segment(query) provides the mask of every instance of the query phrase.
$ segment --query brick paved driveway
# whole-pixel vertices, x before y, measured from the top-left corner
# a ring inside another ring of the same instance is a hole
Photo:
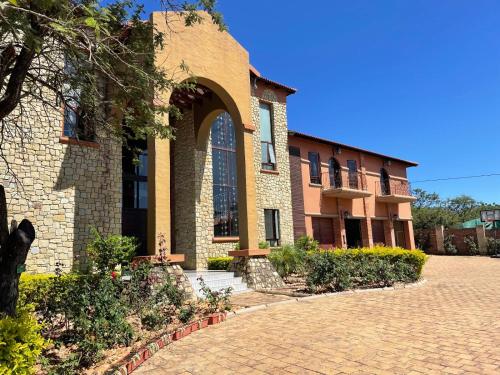
[[[500,260],[480,257],[432,257],[426,266],[425,278],[429,281],[418,288],[337,296],[282,305],[236,317],[224,323],[193,334],[161,351],[137,370],[136,374],[311,374],[315,373],[336,374],[500,374]]]

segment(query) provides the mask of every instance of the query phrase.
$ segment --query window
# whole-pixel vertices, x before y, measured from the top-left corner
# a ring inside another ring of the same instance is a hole
[[[226,111],[217,117],[213,123],[211,129],[212,155],[213,179],[214,237],[233,237],[239,235],[238,222],[238,203],[237,180],[236,147],[236,142],[233,122],[230,115]]]
[[[90,116],[82,110],[80,103],[81,95],[81,90],[73,88],[68,84],[64,84],[63,88],[64,102],[64,120],[63,135],[70,138],[77,138],[81,140],[94,141],[95,139],[95,130]],[[75,67],[67,60],[65,60],[64,72],[69,77],[68,80],[77,73]]]
[[[338,188],[342,187],[341,174],[341,170],[340,165],[336,159],[332,157],[329,161],[329,179],[330,187],[337,188]]]
[[[123,207],[125,208],[146,209],[148,197],[147,192],[147,168],[148,158],[147,151],[143,151],[139,156],[139,161],[137,165],[132,162],[132,155],[124,154],[123,165]]]
[[[381,168],[380,173],[380,181],[381,191],[381,195],[389,195],[390,193],[390,189],[389,176],[387,172],[384,168]]]
[[[349,188],[353,189],[357,189],[359,188],[358,177],[358,173],[357,164],[356,160],[347,160],[348,174],[349,184]]]
[[[308,159],[310,163],[310,182],[315,184],[319,184],[321,183],[320,172],[320,164],[319,153],[315,152],[309,152],[308,155]]]
[[[265,226],[265,230],[266,240],[271,247],[278,246],[280,245],[280,233],[279,226],[280,228],[279,219],[279,210],[271,209],[264,209]]]
[[[270,104],[261,102],[260,105],[260,121],[261,143],[261,155],[262,169],[271,170],[275,170],[276,166],[276,160],[273,141],[272,122],[272,112]]]

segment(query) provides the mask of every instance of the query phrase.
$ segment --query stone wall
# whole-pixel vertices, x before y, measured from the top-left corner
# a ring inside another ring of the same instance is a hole
[[[187,269],[207,269],[208,257],[224,256],[235,247],[236,242],[218,243],[213,243],[213,184],[211,138],[208,136],[206,151],[196,150],[193,116],[193,111],[186,111],[182,120],[176,123],[176,139],[174,143],[174,223],[175,252],[186,254],[186,261],[183,266]]]
[[[15,218],[18,222],[24,218],[31,220],[36,230],[36,237],[27,259],[27,272],[34,273],[54,272],[56,262],[62,263],[62,268],[67,271],[73,268],[85,267],[86,260],[85,249],[90,238],[89,227],[94,225],[105,234],[121,232],[121,144],[98,137],[99,147],[64,144],[59,140],[62,134],[63,120],[62,111],[45,108],[32,101],[31,109],[23,115],[22,122],[17,123],[22,127],[23,137],[18,133],[8,137],[1,148],[12,171],[0,160],[0,182],[6,189],[9,221]]]
[[[288,132],[286,108],[286,103],[282,100],[271,90],[265,88],[259,96],[252,96],[252,119],[256,129],[254,133],[254,166],[256,173],[256,198],[258,221],[259,241],[265,241],[265,235],[264,209],[278,209],[280,214],[280,220],[281,240],[282,244],[292,244],[294,240],[293,228],[292,203],[290,180],[290,169],[288,147]],[[277,172],[276,174],[261,172],[261,151],[259,100],[262,99],[272,104],[274,145],[275,147]]]
[[[285,286],[283,281],[267,257],[263,256],[257,257],[235,257],[231,265],[231,269],[235,274],[237,276],[241,276],[243,281],[246,283],[249,288],[259,290],[281,288]]]

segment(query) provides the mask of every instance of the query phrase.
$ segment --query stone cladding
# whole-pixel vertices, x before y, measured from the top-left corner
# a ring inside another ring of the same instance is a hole
[[[32,99],[21,121],[12,119],[21,128],[13,133],[6,133],[7,137],[2,144],[2,151],[6,161],[0,159],[0,182],[5,188],[7,197],[8,219],[20,221],[24,218],[31,220],[36,230],[36,237],[27,259],[27,273],[53,273],[58,262],[64,271],[86,267],[86,257],[85,248],[90,239],[90,226],[95,226],[104,234],[120,234],[121,227],[121,143],[97,136],[97,143],[84,145],[66,144],[61,143],[63,120],[62,111],[44,107]]]
[[[279,100],[277,96],[273,91],[267,89],[262,92],[262,97],[252,96],[252,118],[256,129],[253,135],[254,141],[254,166],[256,173],[256,198],[258,221],[259,241],[265,241],[265,232],[264,209],[279,209],[280,218],[281,244],[292,244],[294,240],[293,232],[292,204],[290,178],[290,169],[288,149],[288,132],[286,108],[286,104]],[[263,100],[272,105],[272,114],[274,142],[276,157],[276,174],[263,172],[261,170],[260,114],[259,107],[260,100]]]

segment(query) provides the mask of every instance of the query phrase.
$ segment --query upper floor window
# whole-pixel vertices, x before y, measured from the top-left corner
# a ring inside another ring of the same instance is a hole
[[[90,115],[82,109],[81,101],[82,97],[81,90],[73,88],[71,84],[66,84],[63,86],[64,104],[64,116],[63,135],[70,138],[76,138],[81,140],[94,141],[95,139],[95,129]],[[66,59],[64,68],[64,72],[68,76],[68,80],[77,73],[75,67]]]
[[[340,165],[336,159],[332,157],[329,161],[329,179],[330,187],[334,188],[338,188],[342,187],[341,174],[341,169]]]
[[[354,189],[358,189],[359,187],[358,174],[357,161],[355,160],[347,160],[348,174],[349,184],[349,188]]]
[[[236,153],[236,142],[234,125],[231,116],[226,111],[217,117],[213,123],[211,129],[212,155],[213,183],[214,232],[214,237],[233,237],[239,235],[238,218],[237,164]]]
[[[271,105],[267,103],[261,102],[260,105],[260,123],[261,145],[261,155],[262,169],[271,170],[276,170],[276,161],[273,138],[272,110]]]
[[[380,178],[381,194],[384,195],[389,195],[390,193],[390,189],[389,176],[387,172],[384,168],[381,168],[380,173]]]
[[[315,184],[319,184],[321,183],[320,168],[320,162],[319,153],[317,152],[309,152],[308,155],[310,174],[310,182]]]

